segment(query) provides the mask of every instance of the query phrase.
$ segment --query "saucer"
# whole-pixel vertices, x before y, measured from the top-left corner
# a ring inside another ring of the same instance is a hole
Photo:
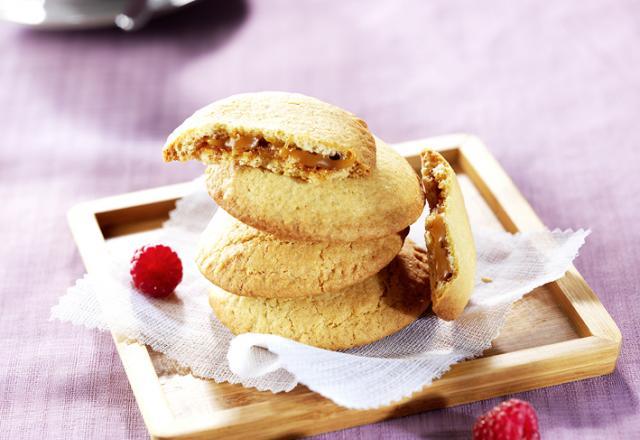
[[[33,28],[51,30],[86,29],[115,26],[114,19],[126,8],[127,0],[1,0],[0,5],[0,20],[11,22]],[[154,16],[170,12],[181,7],[194,2],[196,0],[149,0],[148,4]]]

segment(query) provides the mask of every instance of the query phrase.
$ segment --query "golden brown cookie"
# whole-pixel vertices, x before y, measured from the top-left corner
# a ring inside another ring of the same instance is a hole
[[[422,180],[430,210],[426,223],[425,241],[427,246],[429,261],[432,308],[437,317],[447,320],[454,320],[462,313],[470,298],[474,285],[476,261],[476,250],[462,194],[454,171],[444,158],[438,153],[430,150],[426,150],[421,153],[422,165]]]
[[[429,283],[425,252],[407,239],[400,253],[383,271],[362,282],[338,292],[306,297],[285,299],[281,298],[268,299],[233,295],[212,284],[208,301],[219,320],[235,334],[250,332],[275,334],[322,348],[335,350],[351,348],[373,342],[398,331],[416,320],[429,306]]]
[[[178,160],[182,161],[196,159],[208,164],[231,160],[236,164],[265,169],[275,173],[301,178],[305,180],[329,177],[367,176],[375,165],[375,142],[364,121],[344,110],[314,98],[299,94],[280,92],[261,92],[235,95],[213,103],[197,111],[182,124],[169,136],[163,151],[165,161]]]
[[[336,179],[306,182],[254,168],[237,166],[229,162],[207,166],[206,176],[209,193],[220,206],[237,219],[255,228],[272,234],[284,240],[348,242],[380,238],[402,230],[414,222],[421,214],[424,204],[424,197],[418,176],[405,159],[378,139],[377,164],[369,176],[356,179]]]
[[[374,275],[394,258],[401,248],[407,230],[377,239],[350,243],[312,242],[294,242],[281,240],[272,235],[243,224],[219,208],[209,225],[202,235],[199,243],[196,263],[203,275],[216,285],[227,291],[238,295],[274,298],[284,298],[305,295],[315,295],[340,290]]]

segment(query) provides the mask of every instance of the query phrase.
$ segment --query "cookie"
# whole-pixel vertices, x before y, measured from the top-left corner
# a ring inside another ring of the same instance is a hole
[[[197,111],[182,124],[169,136],[163,151],[164,161],[196,159],[208,164],[229,161],[241,165],[264,169],[276,173],[303,179],[342,178],[368,175],[375,166],[375,141],[365,122],[354,115],[335,106],[301,94],[278,92],[261,92],[235,95],[213,103]]]
[[[444,158],[439,153],[429,150],[421,152],[422,168],[422,180],[430,210],[426,220],[425,238],[429,259],[432,308],[437,317],[447,320],[453,320],[460,316],[468,302],[474,287],[476,263],[476,249],[464,202],[463,196],[454,171]]]
[[[407,161],[390,147],[378,139],[377,154],[377,165],[369,176],[356,179],[313,181],[306,182],[254,168],[240,166],[227,162],[208,166],[206,172],[207,187],[210,195],[223,209],[242,222],[262,231],[268,232],[283,240],[348,242],[380,238],[402,230],[414,222],[420,215],[424,205],[424,197],[419,178]]]
[[[413,322],[428,308],[429,302],[428,270],[425,252],[407,239],[401,251],[387,267],[377,274],[357,284],[338,292],[298,298],[276,298],[268,299],[233,295],[212,284],[208,301],[219,320],[235,334],[250,332],[275,334],[317,347],[334,350],[346,349],[370,343],[396,332]]]
[[[310,242],[294,242],[281,240],[272,235],[243,224],[219,208],[201,237],[196,258],[196,263],[203,275],[213,283],[227,291],[239,295],[273,298],[315,295],[340,290],[374,275],[391,261],[401,249],[407,230],[377,239],[350,243]]]

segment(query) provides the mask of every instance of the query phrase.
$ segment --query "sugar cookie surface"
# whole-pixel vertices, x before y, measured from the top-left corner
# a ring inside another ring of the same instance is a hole
[[[357,284],[338,292],[320,295],[289,299],[277,298],[268,299],[233,295],[213,285],[210,290],[209,302],[219,320],[235,334],[250,332],[275,334],[326,349],[345,349],[370,343],[400,330],[418,318],[429,306],[429,282],[425,251],[406,240],[400,254],[381,272]]]
[[[361,281],[375,274],[389,263],[401,249],[405,233],[396,233],[377,239],[349,243],[313,242],[296,242],[281,240],[272,235],[243,224],[219,208],[206,230],[202,234],[198,247],[196,262],[202,274],[212,282],[225,290],[238,295],[268,297],[295,297],[301,295],[315,295],[339,290]]]
[[[421,214],[424,204],[424,196],[418,176],[406,160],[390,147],[378,140],[377,165],[368,177],[317,182],[307,182],[255,168],[237,166],[231,162],[222,163],[208,166],[206,171],[207,187],[212,198],[232,216],[257,229],[265,231],[285,240],[347,242],[380,238],[402,230],[414,222]]]

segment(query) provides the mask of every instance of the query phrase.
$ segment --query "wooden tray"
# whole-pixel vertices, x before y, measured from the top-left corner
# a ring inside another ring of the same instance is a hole
[[[164,376],[156,371],[149,352],[145,346],[122,342],[114,335],[115,343],[144,419],[152,438],[202,439],[207,438],[251,438],[298,437],[370,423],[436,408],[451,406],[516,392],[607,374],[613,371],[620,350],[621,335],[615,323],[576,269],[572,267],[562,279],[539,288],[515,304],[500,335],[482,357],[457,364],[440,379],[408,399],[387,407],[367,411],[345,409],[301,386],[288,393],[275,394],[179,375]],[[403,143],[395,146],[415,168],[419,167],[418,152],[427,146],[441,151],[458,173],[473,224],[502,229],[512,232],[542,229],[543,224],[501,167],[477,138],[467,135],[451,135]],[[106,257],[105,239],[158,228],[179,199],[191,188],[190,184],[179,184],[87,202],[74,207],[69,213],[70,226],[88,272],[99,271]]]

